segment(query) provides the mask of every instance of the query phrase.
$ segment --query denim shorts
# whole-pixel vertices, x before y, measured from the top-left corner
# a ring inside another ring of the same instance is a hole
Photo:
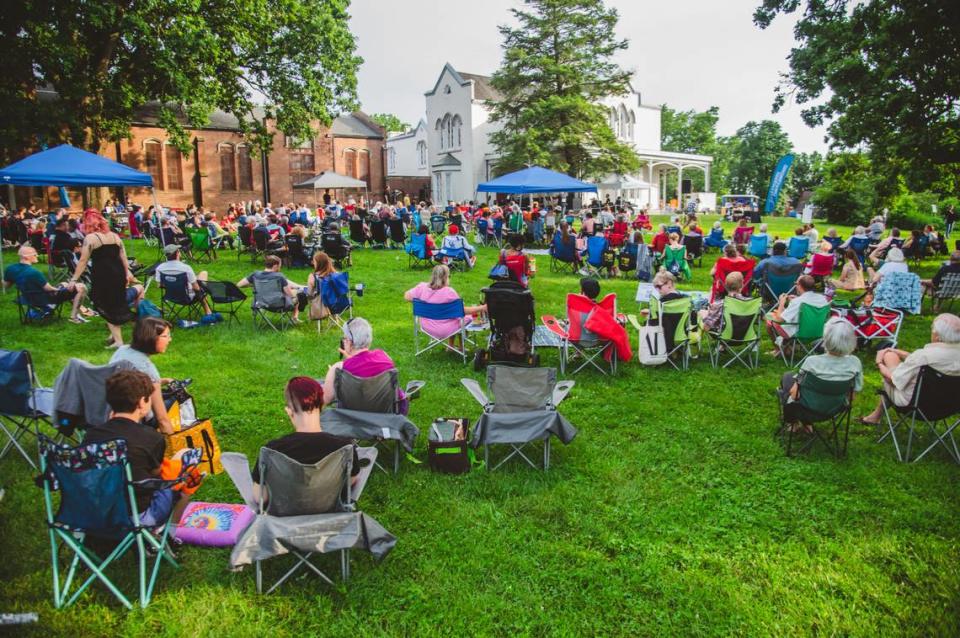
[[[146,527],[155,527],[166,523],[172,512],[174,500],[174,494],[173,490],[168,488],[155,491],[152,496],[151,501],[146,510],[141,513],[140,520],[141,524]]]
[[[131,287],[126,289],[126,301],[128,305],[132,304],[139,294],[137,288]]]

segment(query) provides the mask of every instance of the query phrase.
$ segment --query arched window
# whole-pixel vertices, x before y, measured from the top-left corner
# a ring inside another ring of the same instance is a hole
[[[445,148],[444,139],[443,123],[441,119],[437,119],[436,125],[435,129],[439,137],[439,147],[441,151]]]
[[[164,146],[165,155],[164,159],[166,166],[166,187],[170,190],[183,190],[182,163],[182,155],[177,147],[167,142]]]
[[[427,146],[425,142],[421,140],[417,144],[418,167],[422,167],[426,166],[427,162]]]
[[[611,109],[608,115],[608,121],[612,132],[617,133],[618,115],[616,109]]]
[[[346,149],[343,154],[344,160],[344,174],[355,178],[358,176],[357,157],[357,150],[350,148],[352,149]]]
[[[149,139],[144,141],[144,155],[145,169],[152,177],[155,189],[160,190],[164,190],[164,184],[162,168],[162,146],[160,141],[155,139]]]
[[[394,171],[396,170],[396,165],[397,155],[395,146],[388,149],[388,166],[389,170]]]
[[[233,145],[227,143],[223,143],[218,146],[218,153],[220,157],[221,183],[221,191],[237,191],[236,174],[234,156],[234,149]]]
[[[629,137],[631,140],[635,140],[634,134],[635,136],[635,125],[636,121],[635,112],[631,109],[629,113]]]
[[[356,176],[361,180],[369,182],[370,175],[371,155],[369,150],[363,149],[359,151],[359,174]]]
[[[452,120],[451,115],[448,113],[444,115],[442,122],[441,131],[442,148],[452,148],[453,144],[452,127]]]
[[[239,190],[253,191],[253,175],[252,162],[249,145],[241,144],[236,147],[238,186]]]
[[[459,115],[454,115],[451,122],[451,145],[457,148],[461,147],[462,143],[462,120]]]
[[[629,118],[626,109],[621,103],[619,111],[620,131],[620,137],[626,138],[629,137]]]

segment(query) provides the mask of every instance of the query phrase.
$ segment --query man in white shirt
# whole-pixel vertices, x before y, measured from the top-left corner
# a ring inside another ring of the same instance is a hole
[[[187,278],[187,293],[192,300],[199,294],[205,314],[211,314],[210,307],[199,284],[199,281],[206,281],[208,276],[206,270],[196,274],[191,266],[180,260],[180,246],[176,244],[167,244],[164,249],[167,260],[156,267],[155,276],[158,284],[162,282],[161,275],[172,275],[185,274]]]
[[[876,363],[883,380],[884,391],[893,401],[895,405],[903,407],[909,405],[922,367],[929,366],[941,373],[951,376],[960,376],[960,318],[952,314],[944,313],[937,316],[933,322],[931,330],[931,342],[913,353],[891,348],[880,350],[876,357]],[[882,403],[879,401],[874,411],[860,419],[863,424],[878,424],[883,416]]]
[[[909,272],[909,268],[905,262],[905,258],[904,254],[900,248],[894,247],[888,251],[883,265],[875,272],[873,268],[867,267],[868,279],[871,284],[877,284],[886,275],[893,272]]]
[[[792,338],[796,332],[800,314],[801,306],[806,304],[816,307],[823,307],[829,305],[829,300],[822,294],[815,292],[815,281],[811,275],[803,275],[797,281],[796,288],[799,294],[794,296],[780,295],[778,307],[767,316],[766,321],[768,332],[772,340],[779,345],[783,340]],[[779,355],[779,350],[775,350],[775,354]]]

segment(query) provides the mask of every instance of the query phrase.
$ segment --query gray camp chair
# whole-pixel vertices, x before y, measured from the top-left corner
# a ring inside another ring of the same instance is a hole
[[[363,378],[357,377],[341,369],[337,369],[334,380],[336,403],[322,413],[324,431],[339,436],[372,442],[374,446],[393,456],[393,474],[398,473],[402,447],[411,452],[419,430],[405,415],[400,414],[400,403],[397,397],[399,384],[397,370],[390,370],[373,377]],[[412,381],[406,385],[405,394],[408,399],[415,398],[426,382]],[[389,473],[385,467],[378,463],[377,467]]]
[[[478,382],[472,379],[461,379],[461,383],[483,407],[484,411],[474,428],[471,444],[475,448],[482,445],[484,449],[484,461],[488,469],[495,470],[512,457],[519,456],[535,469],[539,466],[523,453],[523,448],[538,441],[543,441],[543,469],[548,470],[550,461],[550,436],[554,435],[567,445],[577,434],[576,428],[557,412],[557,407],[576,384],[572,381],[557,381],[555,368],[532,368],[492,365],[487,368],[487,386],[493,397],[492,401],[485,395]],[[494,444],[510,445],[510,452],[492,468],[489,456],[489,447]]]
[[[334,581],[309,561],[312,554],[339,552],[341,575],[344,582],[350,578],[350,549],[369,551],[378,561],[386,556],[396,543],[396,538],[384,529],[376,520],[356,510],[356,503],[369,475],[372,463],[362,471],[356,484],[351,488],[352,446],[345,446],[312,465],[300,464],[280,452],[267,448],[261,448],[259,459],[261,482],[260,498],[255,498],[247,457],[237,453],[224,453],[221,458],[224,466],[247,505],[257,513],[257,517],[236,542],[230,558],[231,568],[236,569],[251,563],[255,563],[257,591],[263,593],[262,561],[291,552],[297,562],[265,592],[271,593],[304,566],[332,586]],[[360,458],[376,459],[376,450],[358,451]]]

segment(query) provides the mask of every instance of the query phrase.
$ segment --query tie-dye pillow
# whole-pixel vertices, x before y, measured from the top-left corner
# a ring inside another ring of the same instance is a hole
[[[174,537],[179,541],[187,544],[216,547],[226,547],[234,545],[242,532],[248,527],[255,517],[254,513],[245,505],[239,504],[192,502],[188,506],[174,532]]]

